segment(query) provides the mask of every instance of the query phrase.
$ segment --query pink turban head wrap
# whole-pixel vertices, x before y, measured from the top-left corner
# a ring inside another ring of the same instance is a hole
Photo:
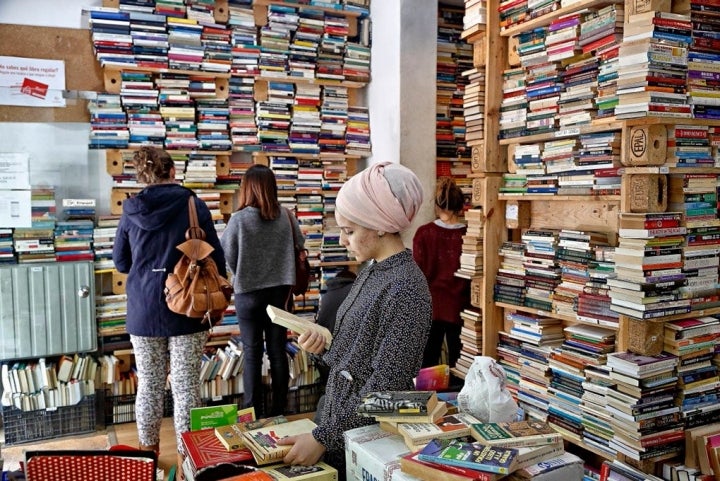
[[[386,162],[374,164],[353,176],[340,189],[336,202],[336,213],[356,224],[371,229],[391,233],[396,233],[408,228],[420,207],[423,199],[422,187],[418,178],[410,169],[398,164]]]

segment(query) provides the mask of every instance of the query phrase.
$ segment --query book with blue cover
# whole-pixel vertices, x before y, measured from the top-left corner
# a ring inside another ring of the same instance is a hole
[[[463,442],[455,439],[444,440],[434,439],[419,452],[418,459],[430,462],[449,465],[502,474],[509,474],[517,470],[560,455],[565,451],[562,442],[535,447],[505,448],[474,443]]]

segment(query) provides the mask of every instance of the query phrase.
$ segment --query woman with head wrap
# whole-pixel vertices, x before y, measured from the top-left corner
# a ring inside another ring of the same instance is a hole
[[[373,423],[373,418],[359,416],[356,411],[362,397],[372,391],[413,389],[413,379],[419,371],[432,317],[431,299],[426,279],[401,240],[400,233],[410,225],[422,202],[422,188],[414,173],[401,165],[389,163],[374,164],[353,177],[340,189],[336,203],[336,219],[341,231],[341,242],[359,262],[370,261],[359,274],[346,298],[339,308],[330,349],[324,352],[324,338],[315,331],[307,332],[299,337],[300,347],[311,353],[320,354],[329,371],[325,401],[317,416],[318,427],[310,434],[288,438],[283,444],[295,444],[285,458],[285,463],[310,465],[324,456],[324,461],[337,468],[341,479],[345,479],[344,431]]]

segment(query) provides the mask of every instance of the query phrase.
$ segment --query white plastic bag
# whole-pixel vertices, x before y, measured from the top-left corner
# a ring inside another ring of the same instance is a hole
[[[495,360],[486,356],[476,356],[466,376],[464,385],[457,397],[459,411],[469,413],[483,422],[511,422],[517,420],[518,406],[505,386],[506,374],[501,365],[497,364]]]

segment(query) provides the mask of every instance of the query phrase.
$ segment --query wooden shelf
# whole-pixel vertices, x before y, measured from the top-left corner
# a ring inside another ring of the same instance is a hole
[[[619,327],[615,325],[610,325],[606,323],[600,324],[597,322],[586,321],[579,319],[575,316],[568,316],[533,308],[506,303],[499,302],[495,302],[496,306],[517,311],[524,312],[546,317],[550,317],[577,324],[594,325],[610,329],[616,329]]]
[[[561,138],[574,137],[584,134],[621,130],[624,125],[628,125],[620,121],[603,119],[600,121],[595,121],[591,124],[565,129],[559,129],[553,132],[508,138],[500,139],[498,144],[503,145],[522,144],[533,143]]]
[[[127,67],[116,65],[105,65],[103,69],[104,85],[107,92],[119,95],[122,81],[121,76],[123,72],[133,72],[159,74],[167,73],[199,77],[214,78],[216,85],[216,98],[227,98],[229,91],[229,79],[232,73],[211,72],[199,70],[187,70],[164,68],[140,67],[129,65]]]
[[[610,0],[585,0],[574,3],[570,6],[558,9],[546,15],[517,24],[511,26],[500,30],[500,35],[506,37],[510,37],[518,34],[522,32],[549,25],[554,20],[566,15],[584,10],[593,7],[600,7],[612,4],[624,4],[624,1]],[[488,8],[489,15],[491,13]]]
[[[541,200],[542,201],[597,201],[620,202],[622,196],[618,195],[561,195],[515,194],[499,194],[498,196],[499,200],[535,201]]]

